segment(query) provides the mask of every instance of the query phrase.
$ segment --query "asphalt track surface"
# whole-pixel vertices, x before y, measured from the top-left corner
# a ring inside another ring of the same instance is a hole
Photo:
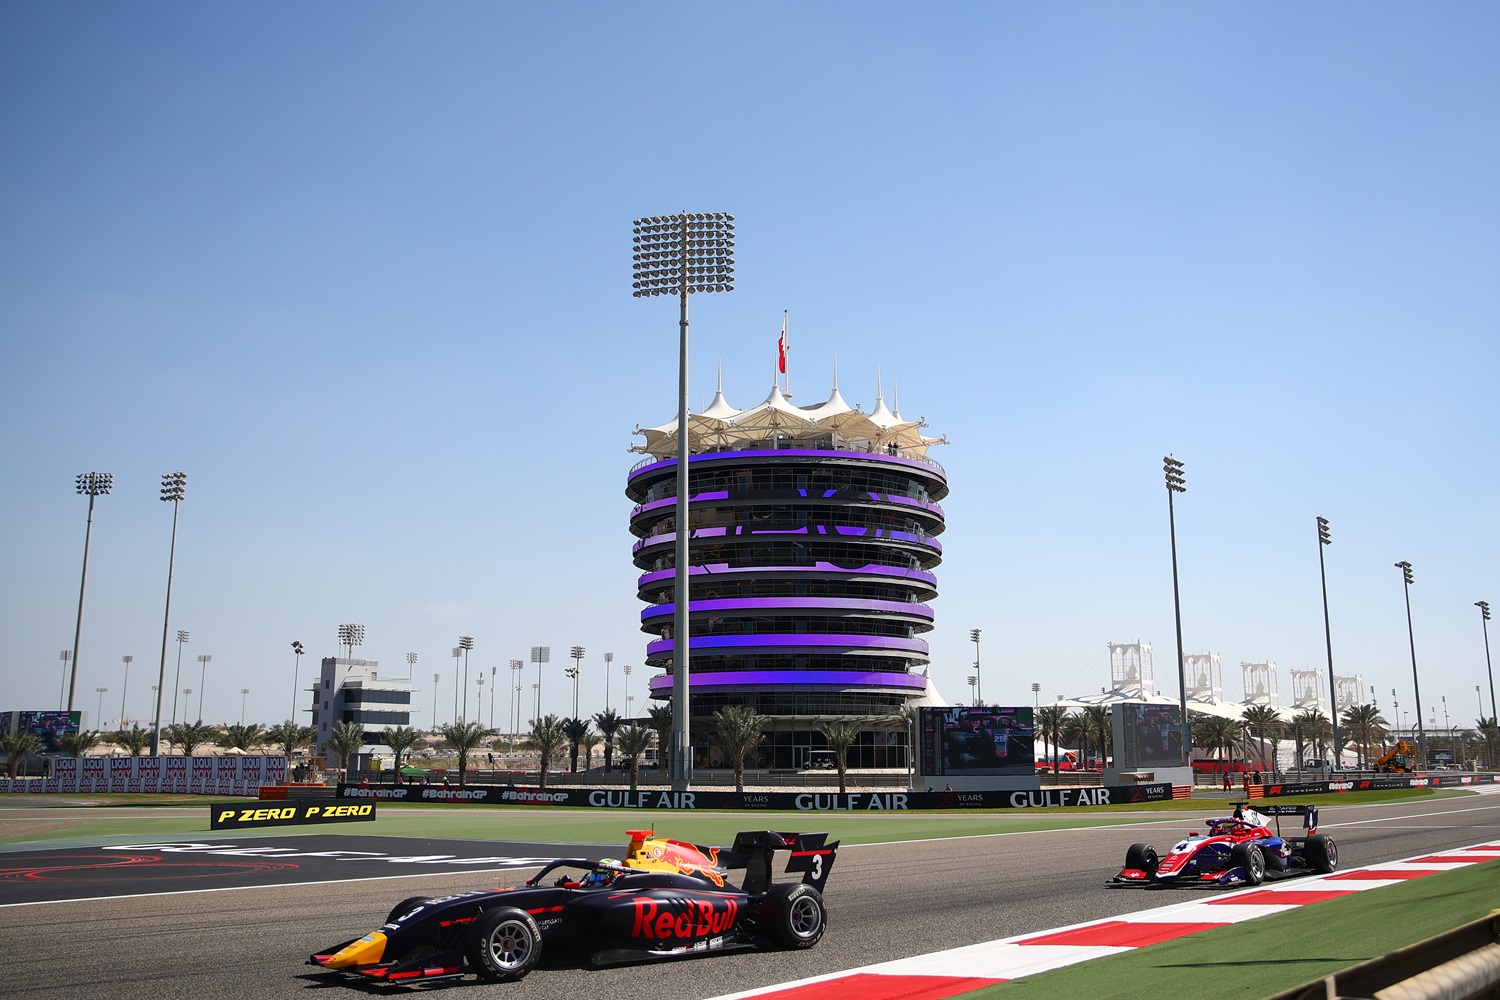
[[[540,969],[518,984],[460,983],[427,987],[454,997],[579,998],[627,996],[692,1000],[1157,906],[1209,890],[1155,890],[1107,886],[1133,839],[1165,845],[1195,825],[1190,816],[1142,815],[1141,829],[1116,827],[842,848],[828,885],[829,929],[820,946],[805,952],[747,952],[597,970],[563,964]],[[302,858],[317,870],[330,864],[338,880],[297,881],[263,872],[252,877],[264,887],[142,895],[99,894],[100,898],[0,906],[1,996],[72,995],[120,1000],[326,998],[390,991],[328,979],[303,964],[310,953],[373,930],[399,898],[521,882],[526,869],[424,872],[418,864]],[[1322,831],[1337,837],[1343,867],[1361,866],[1500,838],[1500,794],[1359,807],[1336,802],[1324,808]],[[496,843],[429,841],[420,852],[404,839],[396,846],[401,853],[497,856]],[[352,836],[337,838],[342,850],[388,851]],[[7,868],[42,851],[0,855]],[[276,845],[270,837],[234,840],[234,846]],[[825,825],[837,834],[836,817]]]

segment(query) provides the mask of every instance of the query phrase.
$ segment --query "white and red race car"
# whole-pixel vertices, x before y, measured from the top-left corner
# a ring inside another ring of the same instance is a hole
[[[1318,807],[1307,805],[1269,805],[1253,810],[1247,802],[1237,802],[1231,816],[1205,820],[1206,832],[1193,832],[1173,846],[1163,858],[1149,843],[1132,844],[1126,854],[1125,866],[1111,881],[1116,884],[1228,887],[1261,884],[1264,880],[1333,872],[1338,866],[1337,846],[1332,837],[1317,832]],[[1280,833],[1279,816],[1302,815],[1305,836],[1283,838]]]

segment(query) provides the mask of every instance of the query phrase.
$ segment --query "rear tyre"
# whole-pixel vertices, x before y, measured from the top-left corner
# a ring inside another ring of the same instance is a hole
[[[1133,869],[1143,871],[1154,880],[1160,860],[1154,848],[1150,844],[1138,843],[1130,846],[1127,852],[1125,865],[1126,869]]]
[[[429,901],[430,897],[414,896],[403,900],[394,906],[388,915],[386,922],[387,924],[395,922],[421,905]]]
[[[789,949],[807,949],[815,945],[821,938],[826,927],[826,909],[820,893],[814,887],[801,883],[778,883],[772,885],[766,895],[765,910],[769,936],[779,946]]]
[[[1332,837],[1325,835],[1314,835],[1307,838],[1304,847],[1304,858],[1308,866],[1317,872],[1326,874],[1336,871],[1338,863],[1338,853],[1336,844]]]
[[[1246,883],[1252,886],[1258,886],[1265,880],[1266,862],[1264,854],[1259,845],[1248,843],[1234,845],[1230,855],[1232,866],[1240,868],[1244,871]]]
[[[524,911],[513,907],[500,907],[483,912],[465,935],[464,949],[470,968],[483,979],[495,982],[517,981],[527,975],[540,961],[542,943],[540,932],[533,918]]]

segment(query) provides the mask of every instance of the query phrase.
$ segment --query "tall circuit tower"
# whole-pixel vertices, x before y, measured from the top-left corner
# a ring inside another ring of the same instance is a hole
[[[921,420],[906,421],[880,397],[869,414],[846,403],[836,385],[827,400],[810,407],[795,407],[777,385],[760,405],[739,411],[725,401],[721,383],[712,404],[689,420],[689,714],[699,768],[727,765],[712,740],[712,713],[728,705],[749,705],[767,720],[760,756],[748,765],[794,769],[807,766],[811,751],[827,747],[816,726],[822,721],[853,721],[861,731],[847,758],[850,767],[904,767],[908,748],[901,708],[927,690],[928,643],[920,637],[934,627],[935,568],[941,561],[947,474],[926,452],[947,439],[923,436]],[[650,680],[651,699],[671,698],[675,588],[677,424],[636,430],[646,441],[634,449],[648,456],[629,472],[626,494],[635,504],[630,516],[642,619],[648,665],[667,671]]]

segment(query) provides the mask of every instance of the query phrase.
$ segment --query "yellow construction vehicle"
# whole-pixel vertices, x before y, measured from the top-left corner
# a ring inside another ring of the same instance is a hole
[[[1414,759],[1417,749],[1404,740],[1398,739],[1395,745],[1373,763],[1375,772],[1394,773],[1410,773],[1414,768]]]

